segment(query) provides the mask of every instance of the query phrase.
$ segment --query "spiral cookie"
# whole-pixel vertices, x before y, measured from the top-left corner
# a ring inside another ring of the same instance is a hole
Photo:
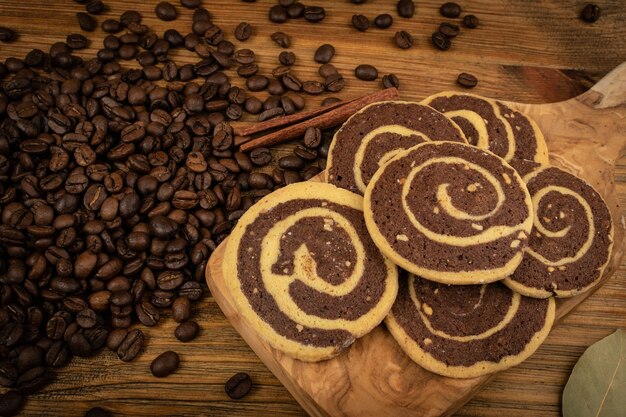
[[[517,365],[533,354],[547,336],[553,324],[555,312],[554,298],[538,299],[523,297],[500,283],[460,286],[450,286],[436,283],[412,275],[406,280],[401,280],[401,286],[395,304],[386,319],[386,325],[395,339],[411,359],[426,369],[441,375],[457,378],[467,378],[480,376]]]
[[[243,215],[229,237],[225,253],[223,268],[227,286],[232,294],[239,312],[272,346],[300,360],[317,361],[333,357],[380,323],[391,308],[398,289],[396,266],[383,257],[369,237],[363,218],[361,197],[329,184],[307,182],[287,186],[262,199]]]
[[[514,159],[524,159],[544,164],[548,164],[548,154],[544,138],[536,123],[518,111],[514,111],[502,103],[475,95],[452,92],[443,92],[426,98],[423,102],[443,113],[457,123],[463,131],[469,143],[477,146],[483,149],[487,149],[509,162]]]
[[[521,178],[505,161],[489,152],[469,145],[450,142],[427,142],[402,152],[376,172],[365,192],[364,209],[366,223],[373,240],[383,253],[404,269],[431,280],[452,284],[471,284],[492,282],[509,276],[522,260],[522,252],[532,225],[532,207],[529,194]]]
[[[556,167],[540,168],[524,177],[531,195],[535,215],[533,227],[522,262],[512,276],[504,280],[505,284],[524,295],[542,298],[554,295],[558,297],[568,297],[586,291],[598,283],[609,260],[613,242],[613,226],[609,209],[598,193],[586,182]]]
[[[362,109],[345,122],[343,126],[336,133],[328,157],[328,166],[329,182],[343,188],[362,194],[374,173],[379,167],[400,151],[426,141],[439,141],[444,140],[467,143],[460,128],[453,122],[442,114],[432,108],[418,103],[394,101],[371,104]]]

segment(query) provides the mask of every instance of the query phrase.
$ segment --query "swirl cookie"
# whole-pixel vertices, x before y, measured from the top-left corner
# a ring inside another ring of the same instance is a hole
[[[516,171],[500,158],[487,151],[468,145],[450,142],[427,142],[402,152],[376,172],[365,192],[364,209],[366,224],[374,241],[383,253],[404,269],[428,279],[449,284],[472,284],[492,282],[509,276],[521,262],[528,235],[532,226],[532,207],[528,190]]]
[[[274,192],[261,200],[243,215],[230,235],[226,248],[223,267],[226,282],[240,313],[269,344],[291,356],[304,361],[319,361],[335,356],[380,323],[389,311],[397,294],[397,268],[381,254],[369,237],[363,218],[361,197],[329,184],[308,182],[290,185]]]
[[[328,161],[328,181],[336,186],[362,194],[377,169],[400,151],[426,141],[439,141],[443,140],[467,143],[461,129],[453,122],[442,114],[430,107],[418,103],[395,101],[372,103],[351,116],[336,133],[329,152]]]
[[[458,124],[463,131],[468,142],[483,149],[487,149],[509,162],[514,159],[524,159],[544,164],[548,164],[548,154],[544,138],[536,123],[526,116],[519,112],[511,109],[502,103],[476,95],[451,92],[443,92],[427,98],[422,102],[445,114]]]
[[[450,286],[432,282],[412,275],[406,280],[402,280],[398,296],[392,310],[386,319],[386,325],[395,339],[410,358],[424,368],[440,375],[457,378],[467,378],[480,376],[517,365],[533,354],[548,335],[554,321],[555,309],[554,298],[538,299],[523,297],[500,283],[460,286]]]
[[[609,260],[613,242],[613,226],[610,211],[598,193],[586,182],[556,167],[543,167],[524,177],[531,196],[535,215],[533,226],[523,260],[518,268],[504,283],[508,286],[524,295],[542,298],[554,295],[558,297],[569,297],[588,290],[598,283]]]

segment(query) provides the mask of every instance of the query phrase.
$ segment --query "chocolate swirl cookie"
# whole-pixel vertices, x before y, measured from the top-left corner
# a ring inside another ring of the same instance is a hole
[[[529,160],[542,164],[548,164],[548,153],[544,138],[536,123],[520,112],[512,110],[504,104],[493,100],[472,94],[452,92],[443,92],[426,98],[423,103],[428,105],[443,113],[457,123],[463,131],[468,142],[483,149],[487,149],[509,162],[515,159]]]
[[[398,289],[396,266],[381,254],[369,237],[363,218],[361,197],[329,184],[308,182],[290,185],[274,192],[261,200],[246,212],[241,218],[228,239],[223,266],[225,280],[241,315],[274,347],[298,359],[306,361],[319,361],[335,356],[380,323],[391,308]]]
[[[523,297],[500,283],[460,286],[452,286],[435,283],[412,275],[406,280],[402,278],[397,299],[386,320],[386,325],[395,339],[410,358],[424,368],[440,375],[457,378],[467,378],[480,376],[517,365],[533,354],[548,335],[554,321],[555,309],[554,298],[538,299]]]
[[[517,172],[503,160],[489,152],[470,145],[450,142],[427,142],[402,152],[376,172],[365,192],[364,209],[366,223],[373,240],[383,253],[404,269],[428,279],[449,284],[472,284],[492,282],[509,276],[521,262],[528,235],[532,226],[532,207],[528,190]]]
[[[535,216],[528,247],[524,250],[524,257],[519,267],[504,283],[513,289],[527,296],[543,298],[554,295],[558,297],[569,297],[588,290],[598,283],[609,260],[613,242],[613,225],[609,209],[598,193],[588,184],[581,179],[556,167],[545,167],[538,169],[524,177],[531,195]]]
[[[467,143],[461,129],[453,122],[442,114],[430,107],[417,103],[397,101],[370,104],[349,118],[336,133],[328,157],[328,181],[336,186],[362,194],[377,169],[400,151],[426,141],[451,141]]]

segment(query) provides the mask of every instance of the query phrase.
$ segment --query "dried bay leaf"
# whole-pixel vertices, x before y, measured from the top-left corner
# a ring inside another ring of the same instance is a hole
[[[562,408],[564,417],[624,417],[626,413],[626,332],[618,329],[616,332],[597,342],[588,348],[578,360],[566,385],[563,393]]]

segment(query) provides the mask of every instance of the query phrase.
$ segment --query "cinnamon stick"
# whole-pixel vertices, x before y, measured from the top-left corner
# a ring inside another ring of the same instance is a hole
[[[362,108],[368,105],[376,102],[396,99],[399,97],[398,90],[394,88],[389,88],[373,93],[369,94],[347,102],[339,103],[340,105],[333,109],[276,131],[267,134],[242,144],[239,149],[243,152],[249,151],[255,148],[269,146],[285,142],[299,136],[303,135],[307,128],[312,127],[316,127],[324,129],[336,126],[344,122],[353,114]]]
[[[309,111],[296,113],[289,115],[275,118],[243,127],[234,127],[234,134],[245,137],[262,132],[296,123],[327,112],[335,108],[345,105],[345,104],[355,100],[355,99],[344,102],[340,102],[330,105],[314,109]]]

